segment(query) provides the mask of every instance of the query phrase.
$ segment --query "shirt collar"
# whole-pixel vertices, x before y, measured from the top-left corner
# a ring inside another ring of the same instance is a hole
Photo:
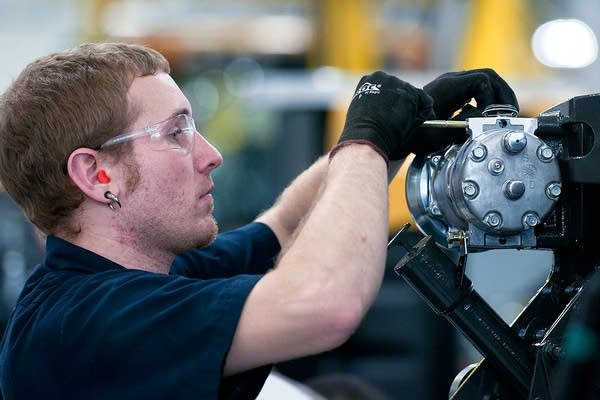
[[[48,236],[46,242],[46,250],[45,265],[49,268],[59,270],[76,270],[91,273],[96,273],[111,270],[120,269],[124,269],[124,267],[91,251],[73,244],[55,236]]]

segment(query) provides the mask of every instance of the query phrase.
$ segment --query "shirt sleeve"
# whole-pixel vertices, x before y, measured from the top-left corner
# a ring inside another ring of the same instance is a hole
[[[275,258],[280,250],[280,245],[275,235],[269,227],[262,223],[254,222],[237,229],[219,234],[213,244],[207,247],[190,251],[177,256],[171,266],[171,274],[180,275],[192,278],[206,279],[231,277],[240,274],[262,274],[273,267]]]

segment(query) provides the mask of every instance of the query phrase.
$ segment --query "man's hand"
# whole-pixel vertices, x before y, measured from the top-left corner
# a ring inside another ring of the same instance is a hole
[[[471,117],[481,117],[484,109],[488,106],[494,104],[506,104],[513,105],[518,111],[519,107],[515,94],[508,84],[492,69],[477,69],[468,71],[444,73],[426,85],[423,90],[433,98],[435,115],[435,119],[450,119],[457,110],[461,111],[451,119],[464,120]],[[461,129],[424,128],[423,126],[407,145],[414,154],[423,155],[440,150],[453,143],[463,143],[467,138],[466,132]],[[477,104],[476,108],[468,103],[474,98]]]
[[[338,143],[330,152],[330,158],[343,146],[353,143],[361,143],[368,144],[381,154],[387,161],[402,159],[412,151],[406,146],[418,127],[427,119],[433,118],[432,100],[425,92],[393,76],[378,71],[370,75],[365,76],[360,80],[347,113],[345,125]]]
[[[441,75],[431,82],[424,86],[423,90],[433,98],[435,115],[437,119],[450,119],[457,110],[462,110],[457,119],[473,116],[481,116],[484,108],[492,104],[510,104],[519,109],[518,101],[512,89],[494,70],[486,68],[457,72],[449,72]],[[477,101],[477,107],[465,106],[473,98]]]

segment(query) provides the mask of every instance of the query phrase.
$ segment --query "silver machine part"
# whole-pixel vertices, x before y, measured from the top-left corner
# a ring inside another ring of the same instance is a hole
[[[557,159],[552,149],[536,136],[537,118],[514,118],[513,114],[503,115],[500,109],[498,115],[469,119],[467,130],[470,137],[464,144],[451,146],[443,152],[415,158],[408,170],[406,191],[408,206],[417,226],[424,234],[431,235],[437,243],[447,248],[457,246],[457,238],[467,238],[469,247],[473,249],[502,248],[527,248],[536,246],[534,230],[550,213],[561,193],[561,178]]]

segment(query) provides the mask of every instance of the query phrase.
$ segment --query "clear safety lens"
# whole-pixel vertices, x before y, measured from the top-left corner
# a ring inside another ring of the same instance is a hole
[[[151,140],[155,143],[157,150],[170,149],[181,150],[187,152],[191,151],[196,130],[194,120],[190,117],[184,114],[180,114],[164,122],[164,123],[155,133],[151,135]]]

